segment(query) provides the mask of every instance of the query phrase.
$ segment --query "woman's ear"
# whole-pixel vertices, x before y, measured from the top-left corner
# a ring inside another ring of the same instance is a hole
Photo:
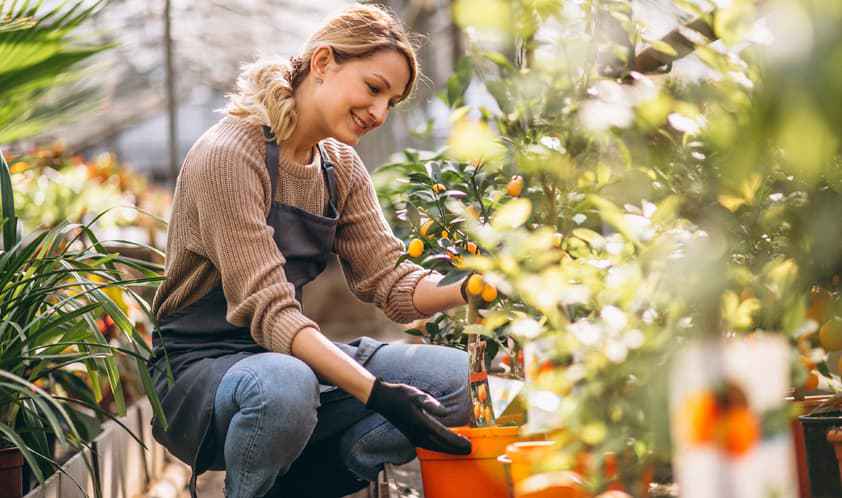
[[[328,73],[331,66],[335,64],[333,53],[331,48],[327,46],[322,46],[313,51],[310,62],[310,71],[317,80],[324,80]]]

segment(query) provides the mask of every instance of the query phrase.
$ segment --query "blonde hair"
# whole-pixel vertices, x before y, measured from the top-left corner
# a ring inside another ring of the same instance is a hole
[[[330,47],[336,62],[340,64],[352,59],[364,58],[384,50],[395,50],[406,58],[410,73],[409,81],[399,100],[403,101],[411,94],[418,76],[418,67],[414,45],[399,20],[382,8],[374,5],[353,5],[328,20],[307,41],[301,54],[290,58],[269,57],[260,59],[243,67],[236,83],[236,92],[227,96],[229,101],[224,111],[229,115],[262,125],[270,126],[279,142],[287,141],[295,129],[297,121],[297,111],[293,93],[310,72],[310,60],[315,50],[321,47]]]

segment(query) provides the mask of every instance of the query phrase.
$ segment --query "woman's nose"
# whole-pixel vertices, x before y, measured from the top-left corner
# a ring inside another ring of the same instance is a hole
[[[379,127],[385,120],[388,114],[388,103],[377,102],[369,108],[369,114],[370,118],[373,123],[373,128]]]

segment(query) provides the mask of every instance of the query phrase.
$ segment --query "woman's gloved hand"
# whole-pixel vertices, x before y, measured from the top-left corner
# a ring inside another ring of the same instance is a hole
[[[435,451],[466,456],[472,451],[471,442],[449,430],[432,415],[444,416],[448,413],[446,408],[430,395],[414,387],[404,384],[387,383],[378,378],[374,382],[366,407],[380,414],[402,432],[415,446]]]

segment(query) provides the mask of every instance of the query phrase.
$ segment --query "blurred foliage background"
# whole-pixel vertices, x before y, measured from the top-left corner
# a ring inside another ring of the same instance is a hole
[[[469,323],[460,311],[451,312],[412,332],[432,341],[464,348],[464,334],[480,334],[511,353],[513,342],[525,348],[533,429],[559,428],[563,448],[547,468],[582,470],[595,493],[623,481],[626,490],[637,489],[652,464],[667,464],[671,451],[667,402],[668,372],[674,352],[695,339],[733,340],[759,334],[782,335],[792,346],[792,385],[796,396],[821,388],[839,389],[841,235],[839,107],[832,104],[842,88],[839,25],[842,8],[836,1],[662,1],[679,12],[680,27],[655,37],[645,23],[643,2],[600,0],[569,2],[547,0],[474,2],[466,0],[455,3],[453,13],[470,40],[467,54],[438,96],[451,110],[448,143],[437,151],[408,150],[378,171],[381,198],[409,243],[423,246],[415,261],[449,274],[448,282],[475,270],[501,293],[481,312],[481,324]],[[465,99],[466,89],[480,87],[492,98],[476,106]],[[787,429],[785,424],[766,424],[762,438],[773,438]],[[605,473],[606,454],[619,460],[620,475]],[[755,412],[758,421],[775,415]],[[591,456],[584,468],[581,455]]]

